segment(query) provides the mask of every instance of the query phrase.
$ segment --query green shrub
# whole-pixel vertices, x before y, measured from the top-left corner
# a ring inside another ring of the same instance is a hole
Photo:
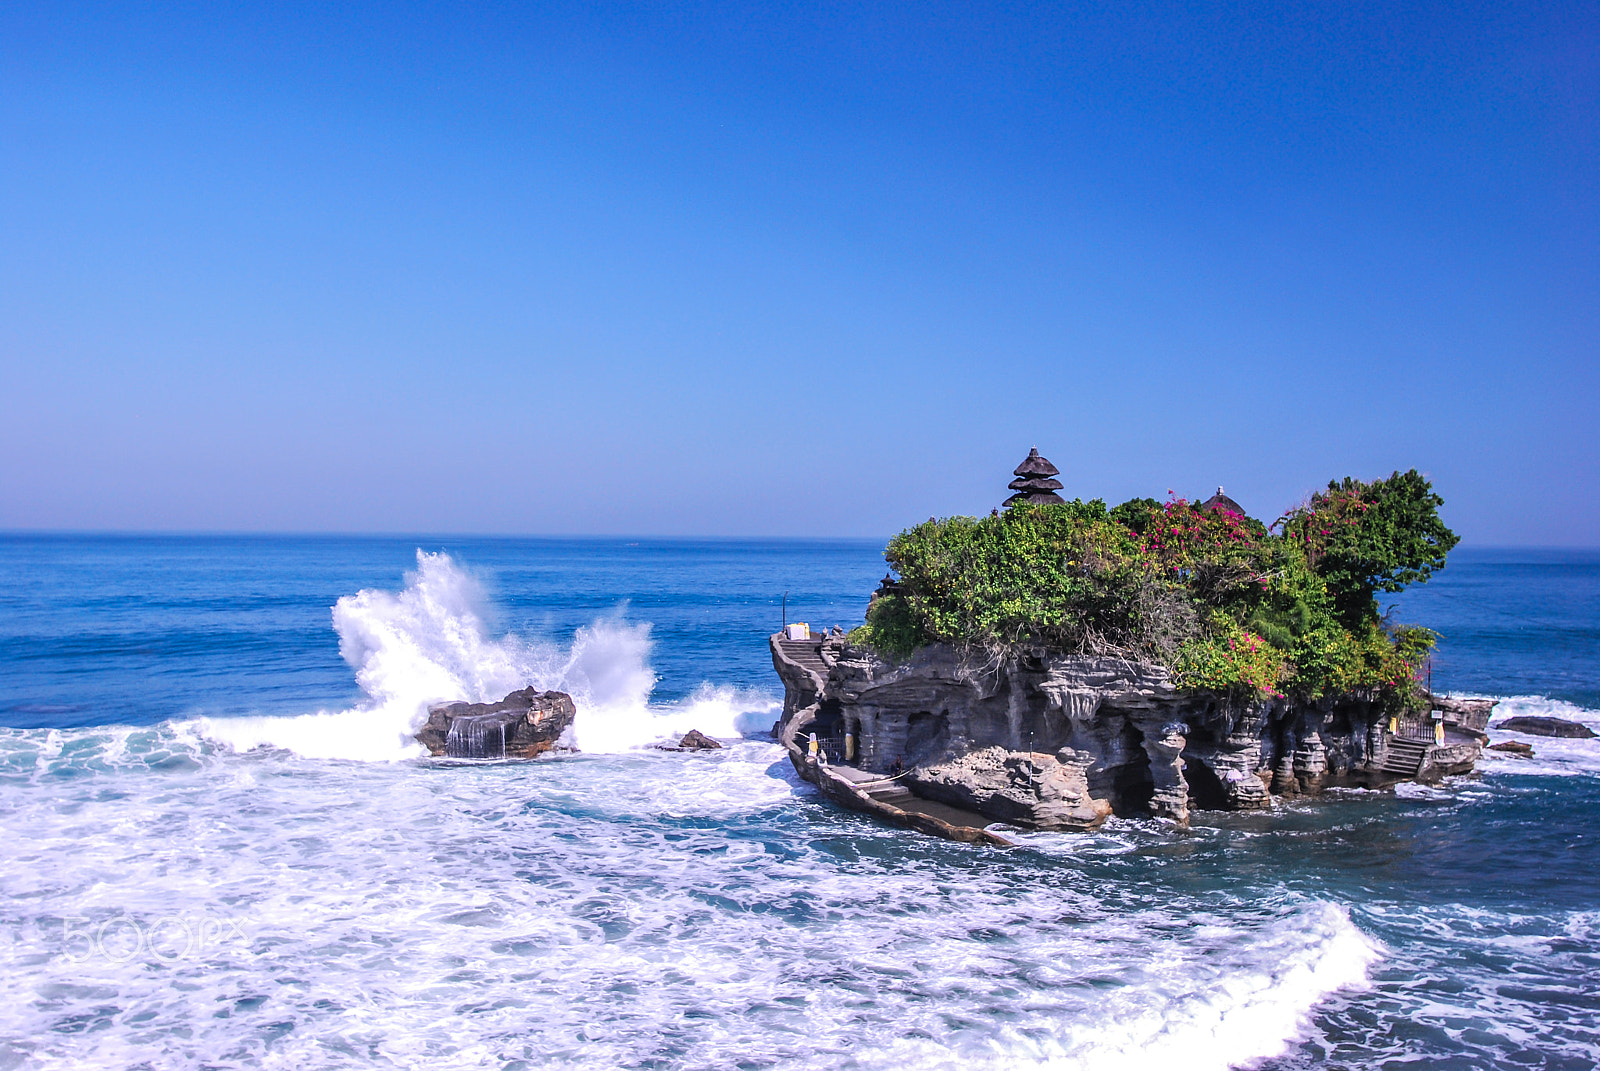
[[[906,599],[898,594],[890,593],[876,597],[868,609],[866,624],[851,631],[847,638],[852,642],[871,647],[885,654],[899,658],[906,656],[927,640]]]
[[[1277,697],[1284,676],[1285,656],[1281,650],[1257,635],[1244,629],[1226,615],[1216,614],[1208,623],[1209,627],[1179,650],[1172,666],[1174,681],[1179,687],[1222,692],[1249,691]]]
[[[884,556],[901,575],[900,595],[916,625],[919,641],[940,640],[972,647],[1025,642],[1070,649],[1099,640],[1115,646],[1127,643],[1138,633],[1139,587],[1148,581],[1130,531],[1108,519],[1102,502],[1048,506],[1020,506],[988,519],[959,518],[925,522],[894,537]]]

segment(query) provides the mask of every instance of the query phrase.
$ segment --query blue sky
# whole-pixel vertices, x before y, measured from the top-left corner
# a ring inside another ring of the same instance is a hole
[[[833,5],[12,5],[0,14],[0,528],[806,535],[884,535],[930,515],[985,512],[1003,498],[1011,469],[1035,444],[1061,468],[1069,496],[1230,495],[1267,520],[1332,477],[1427,471],[1468,544],[1600,544],[1600,370],[1600,7],[1581,5]]]

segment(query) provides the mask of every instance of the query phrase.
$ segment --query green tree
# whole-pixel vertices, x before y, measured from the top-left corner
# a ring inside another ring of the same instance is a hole
[[[1444,503],[1426,479],[1414,469],[1367,483],[1350,478],[1332,482],[1305,505],[1289,512],[1278,522],[1285,539],[1298,546],[1329,591],[1336,616],[1345,627],[1352,628],[1377,619],[1376,591],[1397,592],[1410,584],[1424,582],[1445,564],[1447,554],[1460,540],[1444,523],[1436,510]]]

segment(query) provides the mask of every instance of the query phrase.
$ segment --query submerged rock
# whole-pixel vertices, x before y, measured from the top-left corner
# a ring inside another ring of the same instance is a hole
[[[1548,737],[1582,739],[1593,738],[1597,735],[1586,726],[1577,722],[1549,716],[1516,716],[1495,724],[1494,729]]]
[[[575,715],[575,706],[570,696],[558,691],[541,692],[531,687],[511,693],[495,704],[476,704],[461,702],[436,705],[430,708],[427,723],[414,737],[433,754],[464,758],[532,758],[553,748],[563,733],[572,725]]]

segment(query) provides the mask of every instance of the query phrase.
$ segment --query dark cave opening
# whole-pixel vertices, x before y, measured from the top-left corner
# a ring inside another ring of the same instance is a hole
[[[1125,817],[1147,815],[1156,790],[1149,757],[1143,746],[1143,737],[1135,726],[1129,724],[1124,727],[1122,735],[1129,761],[1105,771],[1110,781],[1107,787],[1114,814]]]
[[[1186,756],[1184,774],[1188,789],[1188,801],[1191,808],[1202,810],[1227,810],[1228,796],[1224,783],[1212,768],[1200,759]]]

